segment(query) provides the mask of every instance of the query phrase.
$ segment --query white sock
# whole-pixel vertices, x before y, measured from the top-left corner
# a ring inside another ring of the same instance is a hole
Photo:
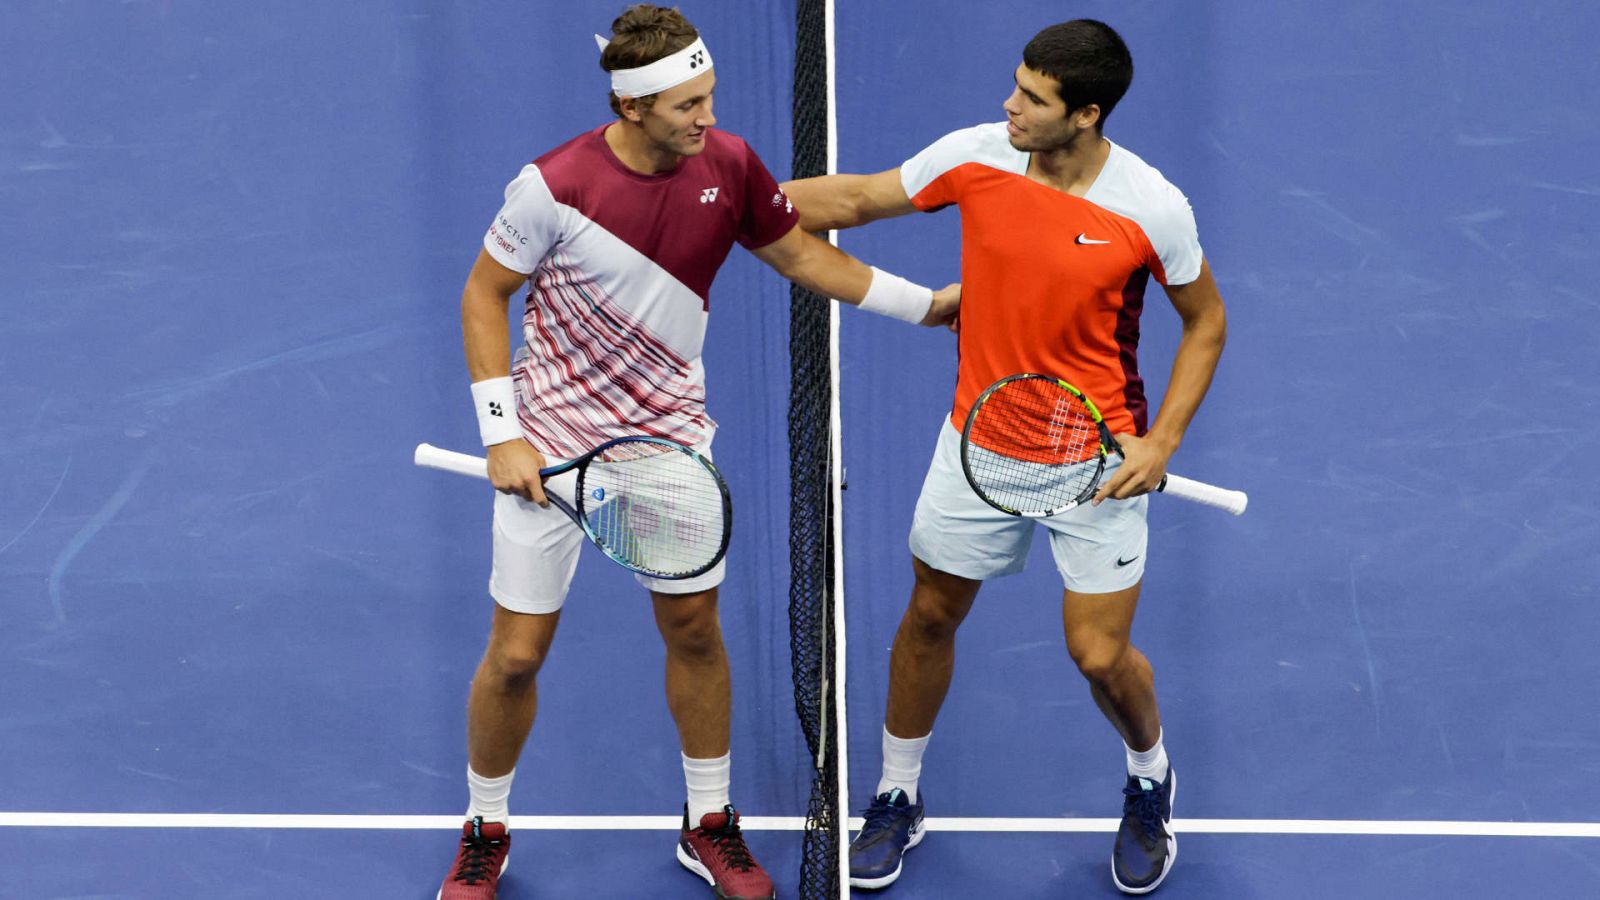
[[[898,786],[914,804],[918,801],[918,783],[922,766],[922,758],[931,737],[931,733],[920,738],[906,739],[893,736],[885,727],[883,731],[882,744],[883,765],[881,778],[876,793],[883,794]]]
[[[497,822],[508,825],[508,799],[515,770],[503,776],[491,778],[477,774],[469,765],[467,775],[470,800],[467,818],[481,817],[487,822]]]
[[[1130,776],[1142,778],[1158,783],[1165,781],[1169,771],[1169,764],[1163,743],[1164,731],[1158,733],[1158,738],[1154,746],[1145,751],[1136,751],[1125,744],[1128,772]]]
[[[691,829],[699,826],[703,816],[710,813],[720,813],[730,802],[731,764],[731,753],[712,759],[697,759],[682,755],[682,761],[687,791],[688,815]]]

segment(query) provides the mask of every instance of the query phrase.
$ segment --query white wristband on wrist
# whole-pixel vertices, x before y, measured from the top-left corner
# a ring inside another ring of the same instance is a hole
[[[483,445],[487,447],[523,437],[517,416],[517,407],[512,378],[507,376],[473,383],[471,388]]]
[[[866,295],[859,304],[860,309],[892,317],[915,324],[920,324],[927,315],[932,305],[933,295],[932,290],[897,276],[871,266],[873,277]]]

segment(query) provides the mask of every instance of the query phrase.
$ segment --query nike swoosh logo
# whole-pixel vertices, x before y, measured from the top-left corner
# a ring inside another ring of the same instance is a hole
[[[1139,556],[1137,556],[1124,560],[1119,557],[1115,562],[1116,567],[1123,567],[1139,559]]]
[[[1101,240],[1091,239],[1087,237],[1086,233],[1081,233],[1076,237],[1075,242],[1080,245],[1106,245],[1112,242],[1108,240]]]

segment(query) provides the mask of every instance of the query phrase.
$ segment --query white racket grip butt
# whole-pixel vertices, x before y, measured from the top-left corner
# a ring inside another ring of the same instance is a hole
[[[1175,475],[1168,474],[1158,490],[1167,495],[1221,509],[1237,516],[1245,512],[1248,502],[1248,495],[1242,491],[1227,489]]]
[[[418,466],[438,469],[465,476],[488,479],[487,462],[485,458],[443,449],[427,443],[419,443],[414,454],[414,463]]]

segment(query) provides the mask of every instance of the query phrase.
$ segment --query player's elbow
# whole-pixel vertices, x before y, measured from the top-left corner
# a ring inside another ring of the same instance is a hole
[[[803,277],[808,268],[808,249],[802,240],[800,245],[787,252],[775,253],[763,259],[777,274],[788,280],[793,281]],[[809,235],[805,235],[805,240],[817,240]]]
[[[879,201],[873,192],[871,178],[863,176],[857,176],[849,180],[845,190],[841,192],[840,208],[838,214],[839,221],[834,228],[848,228],[865,224],[885,216]]]
[[[1226,312],[1223,304],[1218,300],[1208,318],[1209,336],[1219,351],[1226,343],[1228,329]]]
[[[1214,347],[1219,351],[1226,344],[1227,330],[1227,318],[1224,304],[1219,299],[1183,315],[1183,326],[1185,334],[1188,339]]]
[[[483,320],[495,321],[505,317],[509,302],[509,294],[505,294],[475,281],[470,281],[463,292],[461,302],[461,314],[464,323],[471,323]]]

